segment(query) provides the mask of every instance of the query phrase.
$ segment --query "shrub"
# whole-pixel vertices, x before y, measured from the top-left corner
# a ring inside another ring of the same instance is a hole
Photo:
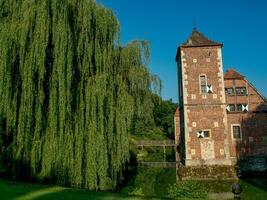
[[[132,192],[129,192],[129,195],[142,196],[144,196],[144,194],[142,190],[142,188],[134,188]]]
[[[201,199],[205,199],[207,198],[208,190],[206,187],[199,182],[193,181],[181,181],[168,187],[168,196],[172,198],[192,198]]]

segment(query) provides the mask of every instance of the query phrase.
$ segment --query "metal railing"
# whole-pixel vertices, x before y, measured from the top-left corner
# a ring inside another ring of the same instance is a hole
[[[140,141],[136,141],[137,146],[140,146],[138,147],[143,146],[177,146],[177,144],[175,144],[175,140],[138,140]]]
[[[149,162],[141,161],[143,162],[139,162],[139,166],[144,167],[159,167],[163,168],[161,167],[166,168],[174,168],[180,163],[178,162]]]

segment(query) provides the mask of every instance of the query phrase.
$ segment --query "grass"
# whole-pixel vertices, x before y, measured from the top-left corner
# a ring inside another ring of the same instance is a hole
[[[266,177],[261,177],[263,178],[257,178],[245,179],[240,182],[240,183],[242,187],[243,191],[241,195],[241,199],[244,200],[266,200],[267,198],[267,181]]]
[[[153,191],[155,196],[159,197],[162,191],[156,191],[161,189],[155,183],[151,184],[155,187],[148,186],[149,182],[145,182],[144,184],[137,185],[139,181],[145,181],[142,179],[134,181],[136,185],[130,185],[138,188],[142,188],[145,196],[135,196],[127,195],[127,192],[116,193],[102,192],[91,192],[93,191],[75,189],[57,186],[53,186],[36,184],[25,183],[10,181],[0,179],[0,200],[86,200],[90,199],[95,200],[159,200],[164,198],[148,197],[149,193]],[[241,196],[241,200],[263,200],[267,199],[267,182],[266,178],[255,178],[253,179],[241,180],[240,183],[243,189]],[[224,192],[231,192],[231,183],[222,181],[212,182],[202,181],[201,183],[207,187],[209,192],[213,192],[217,193]],[[171,181],[167,179],[163,180],[162,175],[158,175],[159,178],[155,181],[160,183],[162,189],[166,187],[168,183],[164,184],[163,182],[167,182]],[[187,198],[183,198],[180,200],[190,200]],[[169,172],[166,174],[170,176]]]
[[[161,198],[151,198],[132,196],[122,194],[118,193],[98,192],[93,192],[85,190],[73,189],[64,187],[56,186],[41,185],[37,184],[22,183],[10,181],[2,180],[0,178],[0,199],[3,200],[86,200],[90,199],[97,200],[142,200],[151,199],[158,200]]]

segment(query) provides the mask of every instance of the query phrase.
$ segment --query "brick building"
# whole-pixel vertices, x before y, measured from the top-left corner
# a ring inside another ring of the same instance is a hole
[[[231,68],[224,75],[222,60],[222,44],[209,39],[195,29],[186,42],[179,46],[177,53],[176,60],[178,67],[179,93],[179,108],[177,108],[175,115],[175,130],[176,142],[179,143],[179,152],[181,161],[187,166],[216,165],[233,166],[241,155],[242,156],[257,154],[266,154],[267,146],[267,105],[266,100],[246,78]]]

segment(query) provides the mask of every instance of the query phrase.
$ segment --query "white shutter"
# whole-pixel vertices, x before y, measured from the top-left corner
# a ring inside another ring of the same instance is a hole
[[[230,105],[227,105],[226,108],[229,113],[230,111]]]
[[[247,112],[248,110],[248,104],[242,104],[242,110],[243,112]]]
[[[213,90],[212,85],[207,85],[207,93],[213,93]]]
[[[200,138],[204,138],[204,132],[202,131],[198,131],[197,133],[197,137]]]

